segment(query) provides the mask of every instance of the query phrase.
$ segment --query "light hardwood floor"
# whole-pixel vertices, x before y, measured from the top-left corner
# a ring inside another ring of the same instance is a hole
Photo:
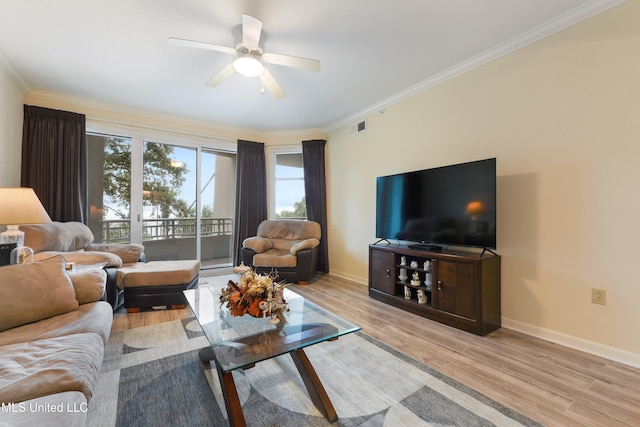
[[[640,370],[522,334],[503,328],[485,337],[476,336],[403,311],[370,298],[366,286],[330,275],[319,274],[308,286],[290,285],[290,289],[360,325],[366,334],[545,425],[552,426],[640,426]],[[114,318],[114,331],[173,320],[193,316],[188,308],[183,310],[161,310],[132,314],[117,312]],[[202,278],[210,283],[218,280],[227,280],[229,276],[211,276]]]

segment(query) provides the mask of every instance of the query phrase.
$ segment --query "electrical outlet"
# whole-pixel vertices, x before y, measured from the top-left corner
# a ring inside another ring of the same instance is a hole
[[[592,288],[592,303],[597,304],[606,305],[606,290],[602,289]]]

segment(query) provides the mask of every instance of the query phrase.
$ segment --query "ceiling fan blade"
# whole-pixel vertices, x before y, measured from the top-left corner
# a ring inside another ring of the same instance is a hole
[[[262,27],[262,21],[256,18],[246,14],[242,14],[242,19],[243,41],[244,46],[250,50],[254,50],[258,48],[261,35]]]
[[[207,86],[214,87],[218,86],[224,80],[235,72],[232,62],[225,67],[219,72],[208,80],[206,83]]]
[[[175,38],[168,38],[168,44],[170,45],[197,48],[215,51],[230,54],[236,54],[236,50],[233,48],[211,44],[209,43],[194,41],[185,39]]]
[[[313,59],[299,57],[287,55],[272,53],[265,53],[261,56],[263,60],[268,63],[301,69],[313,71],[319,71],[321,66],[320,61]]]
[[[265,86],[267,88],[274,98],[283,98],[286,94],[279,84],[277,82],[271,73],[265,68],[263,72],[260,76],[260,79]]]

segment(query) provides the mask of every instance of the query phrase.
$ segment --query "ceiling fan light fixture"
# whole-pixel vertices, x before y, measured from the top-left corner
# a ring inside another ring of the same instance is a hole
[[[262,74],[264,67],[262,63],[254,57],[249,55],[245,55],[235,59],[233,65],[235,70],[240,74],[247,77],[256,77]]]

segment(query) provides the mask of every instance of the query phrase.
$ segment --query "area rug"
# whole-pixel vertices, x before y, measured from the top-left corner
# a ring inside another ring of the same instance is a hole
[[[410,358],[359,332],[344,336],[336,341],[322,343],[309,347],[305,350],[326,389],[339,417],[336,426],[500,426],[539,425],[534,421]],[[88,426],[227,426],[228,422],[215,367],[200,362],[197,353],[207,342],[196,320],[192,318],[113,333],[105,351],[105,359],[96,392],[90,404]],[[330,426],[314,406],[290,356],[286,355],[257,364],[253,369],[233,371],[248,426]]]

